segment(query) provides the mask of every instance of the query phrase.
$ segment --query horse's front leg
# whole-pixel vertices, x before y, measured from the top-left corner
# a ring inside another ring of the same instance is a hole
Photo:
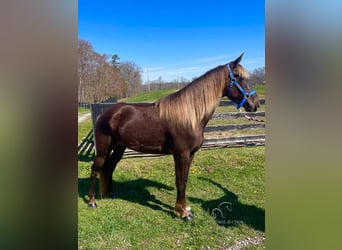
[[[186,185],[187,183],[190,165],[192,161],[194,155],[186,152],[184,153],[178,154],[174,154],[175,166],[176,181],[177,195],[176,203],[174,212],[176,216],[178,216],[185,220],[192,220],[193,216],[192,212],[190,207],[187,206],[185,196]]]

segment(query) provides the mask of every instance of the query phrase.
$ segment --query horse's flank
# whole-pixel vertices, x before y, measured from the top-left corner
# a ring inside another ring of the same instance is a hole
[[[222,96],[223,85],[227,80],[227,70],[225,66],[220,66],[208,72],[179,91],[158,100],[155,105],[159,107],[160,113],[160,118],[166,120],[169,124],[173,124],[180,128],[191,129],[195,129],[202,120],[206,117],[210,118],[218,104]]]

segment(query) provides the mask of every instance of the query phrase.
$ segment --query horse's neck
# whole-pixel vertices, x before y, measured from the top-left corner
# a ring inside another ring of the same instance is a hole
[[[209,121],[209,119],[210,121],[216,109],[216,107],[215,107],[212,112],[211,114],[207,115],[204,117],[203,118],[200,123],[200,127],[204,130],[204,129]]]

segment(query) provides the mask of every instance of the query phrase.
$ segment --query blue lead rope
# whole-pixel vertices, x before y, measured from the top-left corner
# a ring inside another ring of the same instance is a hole
[[[227,68],[228,67],[230,78],[230,84],[228,89],[228,93],[227,94],[229,98],[236,107],[238,110],[242,107],[249,97],[249,96],[256,94],[256,90],[252,90],[248,93],[246,93],[246,92],[236,80],[230,67],[229,64],[226,64]],[[230,94],[231,88],[234,86],[236,86],[239,91],[243,94],[243,98],[240,103],[235,103],[232,99]]]

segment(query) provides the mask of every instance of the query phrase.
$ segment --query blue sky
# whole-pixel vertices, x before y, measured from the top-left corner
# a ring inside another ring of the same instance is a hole
[[[79,39],[85,39],[93,45],[94,50],[102,54],[118,54],[121,61],[133,61],[142,68],[144,83],[147,79],[147,66],[149,74],[149,80],[156,80],[159,76],[165,81],[170,81],[182,77],[190,80],[217,66],[228,62],[234,59],[244,52],[245,54],[241,64],[250,71],[256,68],[265,66],[265,12],[264,1],[254,0],[247,0],[233,1],[229,0],[165,1],[126,1],[122,0],[106,1],[98,1],[78,0],[78,32]]]

